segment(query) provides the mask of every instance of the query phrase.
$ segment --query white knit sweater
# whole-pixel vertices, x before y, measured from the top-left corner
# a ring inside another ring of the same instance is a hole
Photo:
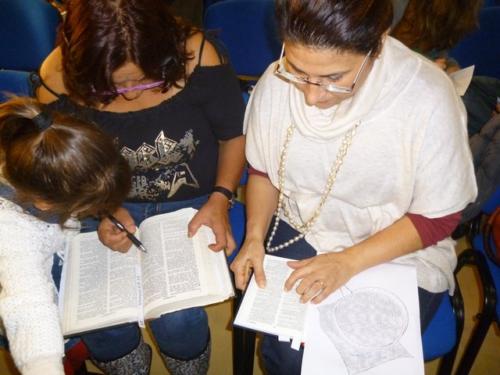
[[[64,342],[60,326],[57,302],[57,292],[51,274],[54,253],[63,252],[66,241],[67,231],[63,231],[58,224],[48,224],[23,211],[21,207],[0,196],[0,315],[8,337],[11,353],[17,366],[23,374],[64,374],[62,359],[64,352]]]
[[[285,198],[283,204],[295,219],[304,222],[313,216],[319,204],[330,171],[345,133],[355,125],[359,125],[332,189],[315,224],[305,238],[318,252],[341,251],[372,236],[392,224],[408,212],[432,218],[437,218],[461,211],[477,194],[474,170],[467,136],[465,108],[449,77],[433,63],[413,52],[392,37],[387,37],[382,50],[365,81],[352,98],[344,100],[336,107],[324,109],[306,105],[301,90],[274,76],[275,64],[271,65],[258,82],[247,107],[245,120],[246,136],[246,156],[251,166],[267,174],[274,186],[279,187],[280,155],[289,126],[293,124],[297,128],[288,146],[284,180]],[[434,245],[399,258],[399,262],[416,265],[419,286],[433,293],[454,289],[453,271],[456,264],[454,242],[448,238]]]

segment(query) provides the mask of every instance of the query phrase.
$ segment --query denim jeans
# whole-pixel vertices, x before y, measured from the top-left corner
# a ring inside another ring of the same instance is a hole
[[[265,371],[267,375],[300,375],[303,352],[303,348],[297,351],[291,348],[289,342],[280,342],[277,336],[265,334],[264,333],[260,349]],[[418,289],[421,325],[421,331],[423,332],[430,322],[440,304],[442,299],[446,292],[440,293],[431,293],[419,287]],[[299,260],[309,258],[316,255],[314,248],[303,239],[285,248],[272,253],[272,255]],[[286,223],[281,220],[276,233],[272,245],[280,244],[296,236],[298,232]]]
[[[198,357],[205,349],[209,339],[209,331],[207,315],[203,308],[196,307],[166,314],[149,322],[149,327],[162,353],[177,359],[187,360]],[[120,358],[129,353],[137,347],[140,339],[140,330],[136,323],[132,323],[100,330],[82,335],[82,338],[94,359],[105,362]],[[208,200],[207,195],[190,200],[164,203],[126,203],[122,206],[127,209],[137,225],[150,216],[175,211],[182,208],[191,207],[198,209]],[[82,231],[91,231],[97,229],[98,222],[94,220],[85,220],[82,224]]]

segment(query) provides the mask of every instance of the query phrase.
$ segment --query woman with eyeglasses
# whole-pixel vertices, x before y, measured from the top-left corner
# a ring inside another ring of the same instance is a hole
[[[70,0],[67,4],[65,21],[62,26],[58,46],[41,66],[37,96],[50,107],[94,122],[115,139],[132,170],[132,188],[124,207],[113,214],[132,232],[147,217],[188,207],[200,209],[188,226],[189,235],[194,234],[201,225],[207,225],[213,230],[216,240],[211,246],[212,251],[231,250],[235,247],[228,218],[228,209],[244,165],[244,138],[242,131],[244,107],[237,79],[228,62],[213,42],[200,32],[170,15],[165,0]],[[148,324],[170,374],[203,374],[207,372],[210,354],[210,337],[207,316],[203,308],[194,308],[163,315]],[[98,367],[107,374],[148,374],[152,350],[142,341],[140,328],[135,323],[87,334],[82,337]],[[127,251],[131,245],[125,233],[119,230],[106,218],[100,224],[98,230],[102,242],[116,251]],[[96,229],[96,224],[82,223],[86,230]]]
[[[244,289],[252,269],[259,287],[266,284],[262,258],[266,253],[296,259],[288,264],[294,270],[285,283],[285,289],[300,293],[302,302],[319,303],[354,276],[370,267],[393,260],[416,266],[423,332],[446,292],[452,293],[454,288],[453,272],[456,262],[454,242],[448,237],[459,221],[461,211],[476,195],[474,172],[466,132],[466,117],[463,106],[446,74],[434,65],[387,35],[392,18],[391,0],[276,0],[276,8],[279,28],[284,42],[280,59],[270,66],[256,86],[247,109],[245,121],[247,141],[246,153],[251,169],[246,196],[248,221],[245,243],[232,265],[238,288]],[[302,354],[271,335],[264,335],[260,351],[268,374],[300,374]]]

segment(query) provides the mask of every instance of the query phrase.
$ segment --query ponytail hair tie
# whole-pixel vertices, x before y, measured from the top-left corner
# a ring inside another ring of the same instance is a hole
[[[53,119],[51,115],[47,112],[43,111],[31,119],[36,124],[40,131],[44,131],[45,130],[53,123]]]

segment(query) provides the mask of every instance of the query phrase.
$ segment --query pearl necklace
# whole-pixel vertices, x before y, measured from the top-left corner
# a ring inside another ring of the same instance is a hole
[[[353,138],[359,125],[359,121],[351,129],[347,131],[343,138],[335,160],[331,168],[328,176],[326,185],[324,189],[318,205],[310,219],[301,224],[296,222],[292,215],[283,205],[284,197],[285,171],[286,162],[289,144],[292,138],[295,128],[294,124],[288,127],[285,140],[280,157],[280,162],[278,172],[278,186],[279,192],[277,208],[275,214],[275,218],[272,230],[266,244],[266,250],[271,253],[287,247],[305,237],[312,227],[318,218],[323,207],[329,195],[336,180],[337,175],[342,165]],[[279,245],[271,246],[272,241],[276,233],[279,224],[280,216],[282,212],[294,228],[300,232],[298,235]]]

